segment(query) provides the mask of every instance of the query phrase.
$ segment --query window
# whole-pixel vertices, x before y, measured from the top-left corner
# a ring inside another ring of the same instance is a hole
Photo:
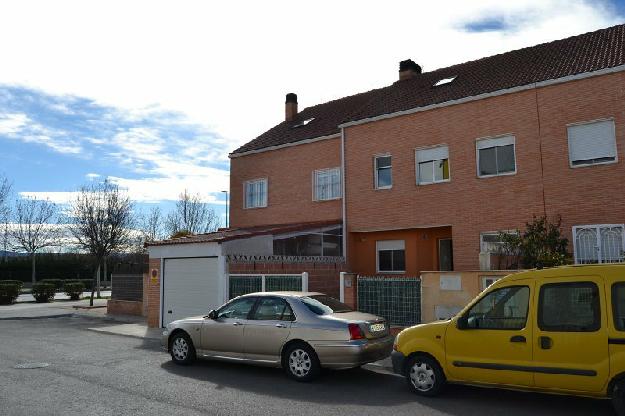
[[[294,315],[288,303],[284,299],[268,297],[270,298],[261,298],[256,309],[252,319],[255,320],[277,320],[290,321],[294,320]]]
[[[614,323],[616,329],[620,331],[625,331],[625,282],[620,282],[612,285],[612,303]]]
[[[571,283],[560,283],[544,284],[541,288],[539,298],[538,326],[542,331],[561,332],[592,332],[600,329],[600,315],[599,294],[597,285],[591,282],[575,282]]]
[[[592,122],[567,126],[570,167],[585,166],[599,164],[611,163],[617,161],[617,155],[614,120],[602,120]]]
[[[503,330],[519,330],[524,328],[526,324],[527,318],[530,289],[526,286],[513,286],[494,290],[487,294],[474,305],[466,314],[469,328],[480,329]]]
[[[393,240],[389,241],[376,241],[377,259],[377,272],[405,272],[405,244],[404,240]]]
[[[622,224],[609,224],[605,225],[591,225],[577,226],[573,227],[574,255],[576,264],[617,263],[625,261],[625,226]]]
[[[417,184],[426,184],[449,181],[449,165],[448,146],[439,146],[431,148],[416,150],[417,178]]]
[[[487,139],[481,139],[476,142],[478,173],[478,177],[485,177],[516,173],[515,154],[515,136],[508,135],[502,137]]]
[[[342,256],[342,227],[335,228],[315,230],[285,235],[275,236],[273,242],[273,255],[299,256],[331,256],[333,257]]]
[[[324,315],[338,313],[352,312],[353,310],[347,305],[342,303],[336,299],[326,295],[316,295],[312,296],[299,298],[303,304],[312,312],[318,315]]]
[[[375,160],[375,188],[378,189],[392,188],[392,174],[391,155],[386,155],[384,156],[376,156],[374,160]]]
[[[480,234],[480,249],[481,253],[500,254],[504,245],[504,241],[502,239],[501,233],[512,235],[516,234],[516,232],[506,231],[499,232],[484,232]]]
[[[501,279],[501,276],[484,276],[481,278],[482,282],[482,290],[484,290],[488,288],[490,286],[497,281]]]
[[[313,197],[315,201],[323,201],[341,198],[341,179],[340,168],[333,168],[329,169],[315,170],[313,180],[314,195]]]
[[[267,179],[258,179],[245,182],[245,208],[258,208],[267,206]]]
[[[257,299],[256,297],[245,297],[247,298],[239,299],[235,300],[225,305],[218,313],[218,318],[241,319],[247,319],[249,314]]]

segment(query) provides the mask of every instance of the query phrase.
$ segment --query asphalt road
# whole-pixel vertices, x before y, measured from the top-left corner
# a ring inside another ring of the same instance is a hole
[[[560,396],[553,396],[458,386],[450,386],[444,395],[433,399],[418,398],[408,391],[403,378],[362,369],[339,372],[327,372],[317,381],[307,384],[290,381],[280,370],[217,362],[199,362],[189,367],[175,366],[161,349],[157,341],[97,333],[86,328],[106,325],[100,321],[81,317],[64,317],[45,319],[0,321],[0,414],[7,415],[233,415],[446,415],[454,416],[523,415],[613,415],[609,402]],[[14,369],[15,365],[26,362],[49,362],[49,367],[37,369]]]

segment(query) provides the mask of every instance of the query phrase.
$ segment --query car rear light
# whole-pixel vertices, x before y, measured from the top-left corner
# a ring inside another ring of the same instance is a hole
[[[358,324],[348,324],[349,334],[350,332],[350,339],[352,340],[356,340],[362,339],[366,338],[361,328]]]

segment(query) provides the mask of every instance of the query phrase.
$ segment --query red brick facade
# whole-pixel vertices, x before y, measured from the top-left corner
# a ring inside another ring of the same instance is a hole
[[[144,279],[144,302],[147,301],[147,305],[143,305],[147,313],[147,322],[149,327],[158,327],[160,324],[160,289],[161,273],[160,269],[161,263],[161,258],[149,258],[149,269],[147,279]],[[155,269],[156,273],[156,278],[152,274]]]
[[[232,158],[230,169],[230,188],[231,194],[230,227],[238,227],[320,221],[341,220],[341,200],[313,201],[313,172],[320,169],[340,167],[340,137],[286,148],[273,151]],[[244,182],[259,178],[268,178],[268,203],[266,208],[244,209]]]
[[[535,215],[561,216],[564,233],[573,251],[572,226],[589,224],[625,223],[625,109],[625,74],[620,72],[533,89],[381,120],[345,128],[345,196],[349,270],[370,274],[375,257],[375,239],[396,238],[370,232],[446,228],[452,231],[454,270],[479,269],[480,233],[520,228]],[[332,139],[234,158],[231,162],[231,225],[235,227],[338,219],[342,217],[341,200],[318,203],[312,201],[312,174],[315,169],[341,166],[341,139]],[[575,168],[569,166],[567,124],[609,118],[615,120],[617,149],[620,159],[617,163]],[[476,163],[476,139],[506,135],[515,136],[516,174],[479,179]],[[415,148],[440,144],[449,146],[450,182],[423,186],[416,185]],[[268,177],[268,208],[243,210],[243,181],[262,177]],[[392,189],[374,190],[373,156],[378,154],[392,154]],[[413,275],[426,269],[437,269],[436,257],[426,261],[418,254],[405,253]],[[407,244],[418,248],[421,233],[408,234]],[[420,248],[433,254],[435,245]]]

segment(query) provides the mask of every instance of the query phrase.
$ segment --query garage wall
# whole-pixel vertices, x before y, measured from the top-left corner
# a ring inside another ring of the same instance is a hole
[[[161,258],[149,258],[149,269],[147,279],[144,280],[144,296],[147,306],[145,306],[147,317],[147,323],[149,327],[160,327],[160,303],[161,289],[160,291],[161,262]],[[156,271],[156,279],[151,276],[154,271]]]

